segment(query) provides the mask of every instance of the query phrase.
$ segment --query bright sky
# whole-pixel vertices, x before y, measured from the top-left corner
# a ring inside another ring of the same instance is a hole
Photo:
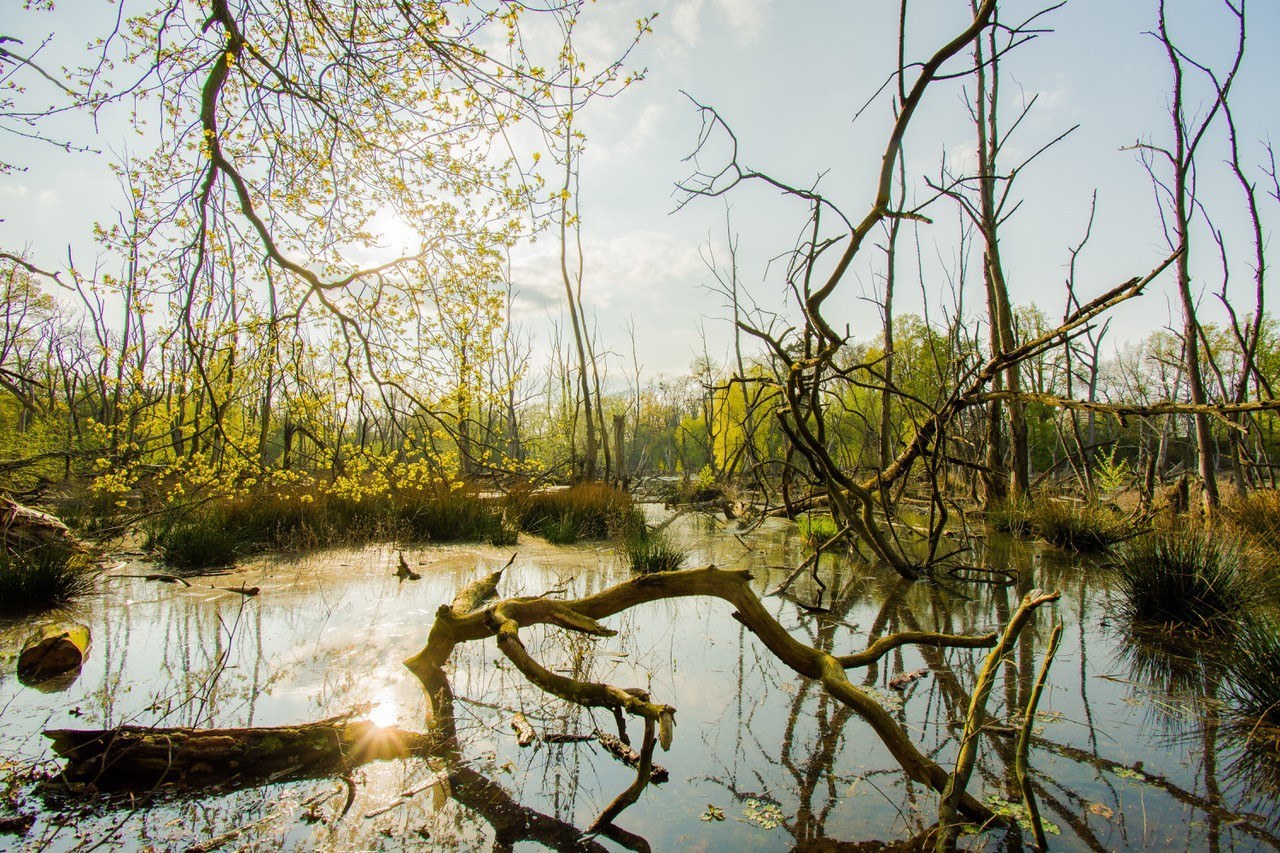
[[[806,214],[803,206],[761,186],[740,188],[725,199],[697,200],[676,213],[675,183],[688,174],[700,118],[682,91],[719,110],[738,135],[741,161],[793,185],[807,185],[823,174],[820,186],[851,218],[865,214],[884,143],[888,101],[878,100],[855,124],[853,117],[895,66],[897,4],[886,0],[649,0],[602,0],[586,6],[578,47],[606,56],[623,44],[642,14],[660,12],[634,63],[648,68],[647,79],[612,101],[595,101],[582,117],[589,142],[581,173],[586,267],[584,296],[606,347],[630,359],[624,325],[634,319],[639,357],[647,375],[682,372],[701,350],[700,329],[705,329],[712,357],[725,358],[729,331],[725,301],[713,291],[699,249],[710,239],[723,259],[726,207],[741,238],[740,279],[761,304],[777,306],[782,292],[782,265],[767,263],[793,246]],[[1035,162],[1018,182],[1026,203],[1008,225],[1001,242],[1015,302],[1039,304],[1050,316],[1061,316],[1067,247],[1080,239],[1095,188],[1099,207],[1092,240],[1080,264],[1080,288],[1084,298],[1149,269],[1167,253],[1148,179],[1134,152],[1120,150],[1141,138],[1168,141],[1169,71],[1161,46],[1143,32],[1155,27],[1155,0],[1071,0],[1042,21],[1054,30],[1007,57],[1003,70],[1011,120],[1018,88],[1039,102],[1010,144],[1009,157],[1026,156],[1077,122],[1082,128]],[[0,156],[29,163],[29,170],[0,178],[0,247],[30,249],[32,260],[49,267],[64,261],[70,243],[81,266],[91,266],[87,236],[93,220],[109,218],[120,193],[106,163],[131,143],[128,130],[106,123],[93,144],[105,154],[70,153],[10,136],[0,139]],[[1249,48],[1234,100],[1246,165],[1265,186],[1263,141],[1280,128],[1273,88],[1280,77],[1280,3],[1250,0]],[[964,81],[952,81],[932,89],[907,140],[908,179],[923,195],[922,175],[936,175],[943,158],[961,165],[975,148],[963,101]],[[1216,136],[1203,159],[1202,194],[1236,261],[1232,280],[1243,314],[1253,306],[1247,295],[1249,244],[1238,191],[1221,165],[1223,146]],[[551,318],[559,317],[562,290],[555,243],[546,237],[518,254],[514,272],[521,294],[521,320],[544,338]],[[54,17],[21,12],[12,0],[0,15],[0,33],[19,34],[29,49],[53,31],[52,53],[81,45],[94,17],[115,11],[90,0],[62,0]],[[1232,48],[1231,21],[1218,0],[1170,0],[1170,19],[1191,56],[1220,67]],[[877,333],[875,250],[871,250],[831,304],[830,317],[862,339]],[[923,59],[961,27],[969,4],[958,0],[911,0],[908,58]],[[957,230],[953,206],[941,201],[929,212],[938,222],[918,231],[931,312],[949,303],[936,258],[954,256]],[[1112,337],[1118,344],[1169,322],[1175,303],[1171,280],[1163,279],[1149,294],[1119,310]],[[1216,248],[1202,239],[1193,260],[1211,304],[1220,279]],[[899,311],[921,311],[921,282],[901,283]],[[1001,17],[1014,23],[1041,6],[1007,1]],[[1262,212],[1274,224],[1280,209],[1271,199]],[[618,359],[609,368],[615,377],[631,369]],[[704,164],[710,166],[724,147],[713,145]],[[977,307],[982,295],[974,288],[966,300]]]

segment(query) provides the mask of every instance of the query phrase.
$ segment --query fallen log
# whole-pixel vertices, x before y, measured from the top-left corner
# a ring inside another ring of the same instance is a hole
[[[91,785],[104,792],[146,792],[161,787],[191,789],[249,786],[277,781],[320,777],[344,773],[370,761],[434,754],[438,738],[393,727],[380,727],[369,721],[338,718],[294,726],[206,729],[123,726],[105,730],[45,730],[55,753],[68,760],[57,780],[75,787]]]
[[[0,542],[8,551],[25,551],[52,545],[66,548],[78,552],[88,552],[87,546],[74,536],[65,523],[51,515],[18,503],[6,495],[0,495]]]
[[[20,682],[27,685],[37,685],[58,676],[78,671],[82,664],[90,639],[90,630],[84,625],[72,623],[47,626],[26,642],[17,662],[17,674]]]

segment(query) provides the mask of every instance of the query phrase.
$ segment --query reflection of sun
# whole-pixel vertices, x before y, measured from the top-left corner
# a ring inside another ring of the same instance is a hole
[[[384,690],[377,695],[374,707],[369,711],[369,719],[376,727],[383,728],[395,725],[399,716],[399,710],[394,700],[388,691]]]

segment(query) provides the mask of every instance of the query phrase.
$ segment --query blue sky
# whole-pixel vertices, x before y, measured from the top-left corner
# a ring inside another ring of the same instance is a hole
[[[718,109],[739,135],[741,160],[792,184],[808,184],[823,172],[821,188],[851,216],[865,213],[887,126],[887,101],[878,101],[855,123],[852,117],[894,68],[897,4],[885,1],[682,0],[673,3],[602,0],[588,5],[578,37],[579,48],[606,57],[626,40],[636,17],[657,10],[660,14],[634,61],[648,68],[647,79],[614,100],[594,102],[582,117],[589,141],[581,178],[587,267],[583,294],[606,346],[630,355],[622,327],[633,318],[645,373],[680,373],[700,350],[699,327],[706,330],[712,355],[723,357],[728,336],[727,311],[699,257],[707,239],[723,244],[726,207],[741,238],[740,273],[744,285],[765,305],[780,305],[780,266],[768,261],[791,247],[806,215],[802,206],[760,187],[743,187],[723,200],[697,200],[676,213],[675,183],[686,175],[700,124],[696,111],[681,90]],[[1120,150],[1140,139],[1168,140],[1168,69],[1161,47],[1143,32],[1155,26],[1155,0],[1072,0],[1043,21],[1054,30],[1009,56],[1004,67],[1006,90],[1040,98],[1010,149],[1029,153],[1075,123],[1082,127],[1018,178],[1026,203],[1004,232],[1002,246],[1015,302],[1036,302],[1052,316],[1061,314],[1067,247],[1080,238],[1095,188],[1099,205],[1092,241],[1079,269],[1084,296],[1146,271],[1166,252],[1147,177],[1133,152]],[[29,162],[29,170],[0,178],[0,246],[30,249],[32,260],[55,267],[74,245],[78,263],[89,266],[91,222],[109,217],[120,192],[107,167],[110,151],[141,143],[108,116],[95,130],[83,117],[67,121],[77,137],[97,133],[94,145],[108,154],[73,154],[13,138],[0,138],[5,156]],[[1247,164],[1261,180],[1261,144],[1280,124],[1273,88],[1280,77],[1280,4],[1252,0],[1248,54],[1234,97]],[[975,148],[963,101],[965,81],[952,81],[931,91],[907,141],[909,181],[936,174],[943,157],[960,164]],[[560,287],[555,243],[545,238],[517,253],[514,274],[522,294],[520,319],[543,338],[550,317],[559,316]],[[105,4],[63,1],[53,16],[0,12],[0,32],[21,34],[29,45],[52,32],[51,57],[76,50],[97,16],[115,12]],[[1232,46],[1229,19],[1214,0],[1179,0],[1169,3],[1174,31],[1195,58],[1221,64]],[[1241,264],[1251,251],[1236,190],[1221,167],[1222,147],[1216,138],[1204,154],[1203,196]],[[831,316],[859,337],[871,337],[878,326],[874,250],[832,301]],[[912,0],[908,54],[921,59],[962,25],[968,2]],[[1112,338],[1117,343],[1168,323],[1174,301],[1170,279],[1119,311]],[[921,251],[928,259],[953,255],[956,231],[953,207],[941,202],[930,211],[938,221],[920,230]],[[1217,259],[1203,240],[1194,261],[1204,283],[1217,288]],[[922,289],[937,312],[943,280],[935,262],[928,260]],[[920,311],[922,284],[910,280],[900,290],[899,311]],[[1011,1],[1001,14],[1011,22],[1040,7]],[[1247,267],[1232,273],[1243,305]],[[1273,201],[1263,209],[1273,223],[1280,211]],[[618,360],[610,370],[616,376],[631,369]]]

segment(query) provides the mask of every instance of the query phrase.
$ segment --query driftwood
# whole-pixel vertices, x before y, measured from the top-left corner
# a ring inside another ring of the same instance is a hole
[[[86,552],[87,548],[62,521],[51,515],[18,503],[5,495],[0,495],[0,541],[8,551],[23,551],[51,545],[59,546],[79,552]]]
[[[52,740],[54,753],[68,760],[59,780],[74,786],[89,785],[104,791],[146,792],[164,786],[191,789],[214,787],[242,787],[288,779],[315,778],[343,773],[370,761],[431,753],[438,741],[433,736],[410,732],[393,727],[379,727],[369,721],[340,718],[293,726],[215,729],[163,728],[125,726],[104,730],[48,730],[43,734]]]

